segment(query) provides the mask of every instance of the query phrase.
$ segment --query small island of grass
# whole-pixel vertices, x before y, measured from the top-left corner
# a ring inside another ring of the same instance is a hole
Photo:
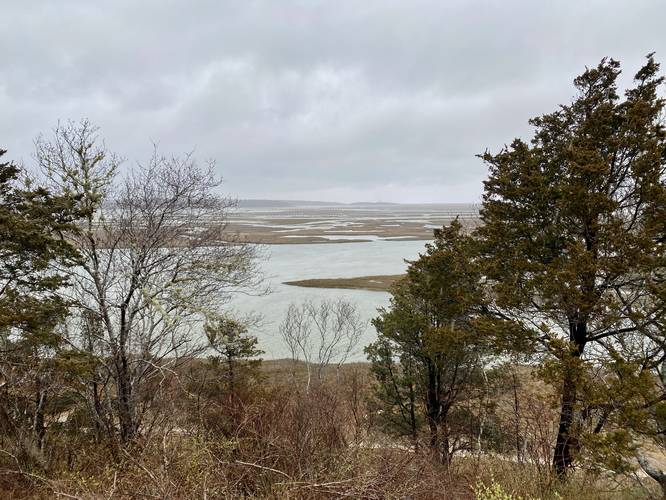
[[[346,278],[311,279],[285,282],[284,284],[294,286],[321,288],[352,289],[359,289],[373,291],[389,291],[391,286],[404,275],[375,275],[373,276],[366,276]]]

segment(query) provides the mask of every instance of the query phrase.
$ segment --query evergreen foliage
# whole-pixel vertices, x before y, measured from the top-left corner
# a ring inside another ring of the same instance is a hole
[[[463,233],[462,225],[456,220],[449,226],[435,231],[435,240],[417,260],[410,262],[406,278],[397,283],[392,293],[390,308],[380,310],[379,317],[372,321],[379,334],[378,340],[366,349],[378,382],[377,395],[385,406],[383,416],[389,428],[403,435],[409,435],[417,442],[423,426],[428,426],[428,446],[440,456],[443,462],[449,464],[452,454],[462,445],[450,439],[452,422],[461,400],[470,398],[475,388],[483,382],[483,359],[487,353],[487,347],[474,329],[474,320],[484,301],[479,269],[473,258],[474,240]]]
[[[68,304],[58,292],[67,284],[65,275],[56,269],[73,265],[77,259],[77,252],[64,237],[64,233],[76,231],[73,222],[77,215],[75,198],[67,195],[56,196],[43,187],[33,186],[27,180],[21,181],[22,171],[10,162],[0,162],[0,377],[2,390],[0,394],[0,429],[11,438],[12,450],[20,463],[41,463],[46,427],[45,420],[58,406],[59,386],[66,375],[61,358],[67,356],[67,347],[58,329],[68,312]],[[0,158],[5,154],[6,150],[0,150]]]
[[[481,227],[477,233],[482,241],[484,273],[492,284],[493,310],[497,319],[510,322],[514,327],[502,329],[513,335],[517,344],[530,344],[547,359],[561,388],[560,422],[553,463],[559,475],[572,466],[578,450],[583,416],[591,419],[595,412],[584,414],[581,388],[591,367],[618,354],[629,341],[657,329],[664,312],[663,297],[652,296],[653,300],[644,299],[664,271],[664,225],[666,221],[666,133],[662,121],[664,101],[658,94],[664,78],[658,75],[659,66],[651,56],[634,77],[634,86],[625,91],[623,100],[616,89],[621,67],[617,61],[606,59],[574,80],[578,95],[572,103],[530,121],[536,130],[530,144],[518,139],[498,153],[481,155],[491,170],[485,185]],[[597,418],[605,419],[603,411]]]

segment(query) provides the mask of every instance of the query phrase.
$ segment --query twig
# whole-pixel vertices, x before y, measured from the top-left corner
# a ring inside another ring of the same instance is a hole
[[[291,480],[293,479],[286,473],[277,469],[272,468],[253,463],[246,462],[235,460],[233,463],[246,466],[253,467],[264,470],[276,473],[281,475]],[[220,461],[222,463],[226,463],[221,461]]]

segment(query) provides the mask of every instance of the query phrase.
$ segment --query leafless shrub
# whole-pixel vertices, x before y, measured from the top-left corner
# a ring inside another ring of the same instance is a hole
[[[84,398],[98,432],[122,443],[133,440],[143,429],[154,427],[156,397],[181,361],[202,350],[202,323],[207,317],[219,315],[222,307],[234,290],[256,288],[261,280],[254,264],[257,257],[256,249],[225,232],[228,211],[235,205],[232,201],[217,194],[219,184],[212,162],[201,168],[192,156],[164,158],[156,149],[147,163],[138,165],[121,178],[118,173],[119,158],[106,150],[97,136],[97,128],[84,121],[57,126],[50,141],[40,137],[36,144],[36,155],[43,172],[56,188],[79,196],[85,217],[80,221],[80,232],[72,236],[82,256],[78,268],[66,270],[71,286],[63,292],[75,308],[68,334],[71,344],[90,360],[91,370],[82,380],[86,389]]]
[[[365,326],[355,305],[342,299],[336,301],[324,300],[318,303],[310,300],[298,305],[292,303],[288,308],[284,319],[279,328],[280,334],[287,346],[294,361],[302,359],[306,362],[308,371],[307,388],[311,383],[311,364],[315,367],[317,380],[322,381],[325,369],[333,363],[339,368],[341,364],[345,363],[358,345]]]

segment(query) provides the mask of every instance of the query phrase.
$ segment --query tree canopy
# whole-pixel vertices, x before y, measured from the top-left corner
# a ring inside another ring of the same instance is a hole
[[[493,306],[496,317],[519,326],[511,331],[531,340],[540,352],[549,356],[558,372],[562,395],[559,429],[553,463],[560,474],[572,465],[578,446],[581,378],[584,366],[594,357],[607,357],[632,336],[655,330],[665,314],[662,299],[644,300],[662,276],[665,262],[664,229],[666,222],[666,133],[662,120],[664,101],[658,92],[664,80],[651,54],[621,99],[618,90],[619,62],[606,58],[573,81],[578,94],[571,103],[530,121],[535,131],[530,143],[517,139],[497,154],[486,153],[481,156],[490,168],[481,211],[482,225],[478,231],[482,246],[484,272],[492,286]]]
[[[473,259],[474,240],[463,232],[462,226],[456,219],[451,226],[436,230],[434,243],[426,245],[426,252],[409,264],[406,277],[395,285],[389,309],[380,309],[380,314],[373,322],[379,334],[378,340],[366,349],[372,364],[372,369],[378,380],[377,395],[386,406],[384,417],[390,428],[417,441],[423,424],[427,424],[429,446],[448,465],[452,455],[461,445],[450,438],[451,421],[460,400],[470,397],[472,388],[481,381],[482,359],[488,349],[474,328],[474,321],[484,302],[479,267]]]

